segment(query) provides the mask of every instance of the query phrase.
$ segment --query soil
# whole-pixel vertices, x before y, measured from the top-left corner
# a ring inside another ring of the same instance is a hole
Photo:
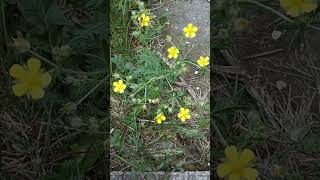
[[[319,89],[320,60],[319,62],[320,53],[318,49],[320,41],[320,31],[308,30],[300,42],[296,31],[291,32],[282,27],[279,17],[254,6],[249,6],[240,15],[249,21],[247,29],[242,32],[238,32],[233,35],[233,44],[230,50],[242,69],[244,69],[246,73],[243,81],[247,89],[253,98],[257,100],[261,110],[265,113],[275,128],[284,128],[292,140],[300,140],[309,130],[307,127],[311,121],[319,117],[320,113],[320,106],[319,102],[320,98]],[[275,30],[281,32],[281,36],[278,38],[271,37]],[[304,129],[301,133],[296,134],[301,128]],[[224,59],[220,61],[226,62]]]

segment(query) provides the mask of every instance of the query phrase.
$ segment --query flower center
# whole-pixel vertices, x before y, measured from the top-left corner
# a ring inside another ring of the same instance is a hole
[[[25,79],[25,83],[29,86],[27,87],[33,88],[37,88],[41,87],[41,74],[32,72],[28,72],[26,75]]]

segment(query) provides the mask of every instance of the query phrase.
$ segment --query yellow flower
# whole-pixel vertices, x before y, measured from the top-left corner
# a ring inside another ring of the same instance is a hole
[[[158,114],[155,118],[156,122],[159,124],[161,124],[163,120],[164,122],[166,119],[166,118],[162,112]]]
[[[113,82],[114,90],[114,92],[117,92],[121,94],[122,93],[123,93],[126,88],[126,86],[123,82],[123,80],[118,80],[117,82]]]
[[[186,121],[186,120],[191,118],[190,114],[189,113],[189,109],[184,108],[180,108],[180,113],[179,111],[178,118],[182,119],[180,120],[184,122]]]
[[[147,15],[143,14],[142,15],[138,17],[138,20],[140,27],[149,26],[150,18],[151,20],[150,16],[145,16]]]
[[[287,13],[288,14],[293,17],[296,17],[302,15],[302,14],[310,12],[316,9],[317,7],[317,1],[315,0],[280,0],[280,3],[281,7],[285,9]]]
[[[175,59],[178,57],[179,51],[176,47],[171,47],[167,50],[168,52],[168,58],[170,59],[174,58]]]
[[[12,86],[13,91],[15,95],[19,97],[25,95],[31,95],[32,99],[39,99],[43,97],[44,95],[44,91],[43,89],[49,85],[52,79],[49,73],[44,71],[41,67],[41,62],[39,59],[31,57],[27,62],[27,66],[22,66],[18,64],[14,64],[10,69],[10,75],[16,79],[15,85]]]
[[[209,58],[207,55],[206,57],[200,56],[200,59],[197,60],[198,65],[203,68],[204,67],[208,65],[209,65]]]
[[[196,35],[197,30],[198,32],[198,28],[194,26],[192,26],[194,25],[190,23],[185,27],[183,28],[183,32],[184,32],[186,37],[189,38],[194,38]]]
[[[257,170],[251,167],[250,163],[249,162],[254,159],[254,153],[250,150],[245,148],[242,152],[238,152],[235,146],[228,146],[225,150],[225,154],[227,159],[224,163],[220,164],[217,168],[217,172],[218,176],[222,178],[222,177],[229,176],[228,180],[240,180],[241,178],[245,178],[248,180],[254,180],[257,178],[258,174]]]

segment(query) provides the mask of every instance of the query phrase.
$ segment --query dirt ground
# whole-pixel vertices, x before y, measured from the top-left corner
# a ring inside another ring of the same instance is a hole
[[[313,155],[297,150],[297,147],[305,148],[303,144],[305,138],[309,133],[313,133],[319,131],[320,103],[319,105],[320,95],[319,89],[320,85],[319,77],[320,69],[319,53],[320,34],[320,30],[307,29],[303,36],[299,36],[296,30],[285,30],[284,24],[279,17],[269,12],[255,6],[248,6],[240,11],[240,16],[248,20],[248,27],[243,31],[232,34],[232,45],[217,55],[217,65],[230,66],[238,67],[241,71],[236,71],[229,73],[218,73],[213,82],[218,89],[213,89],[214,96],[232,96],[236,86],[229,86],[235,82],[243,84],[245,90],[249,95],[250,99],[250,103],[259,113],[262,118],[263,126],[267,126],[268,131],[259,132],[259,135],[265,134],[269,138],[263,140],[263,145],[255,147],[259,153],[261,163],[259,173],[264,176],[273,179],[271,165],[267,165],[270,157],[285,152],[287,155],[283,163],[288,167],[296,167],[303,177],[313,177],[312,173],[317,169],[315,163],[318,157],[316,154]],[[243,132],[249,133],[250,132],[241,125],[247,126],[247,116],[235,116],[236,126]],[[275,137],[286,137],[276,143],[271,139]],[[274,7],[278,7],[277,2]]]

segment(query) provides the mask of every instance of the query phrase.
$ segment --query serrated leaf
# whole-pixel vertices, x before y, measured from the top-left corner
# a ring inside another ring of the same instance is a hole
[[[177,133],[181,135],[182,137],[189,138],[193,138],[197,139],[198,138],[202,138],[204,136],[203,132],[198,129],[192,128],[178,127],[177,129]]]

